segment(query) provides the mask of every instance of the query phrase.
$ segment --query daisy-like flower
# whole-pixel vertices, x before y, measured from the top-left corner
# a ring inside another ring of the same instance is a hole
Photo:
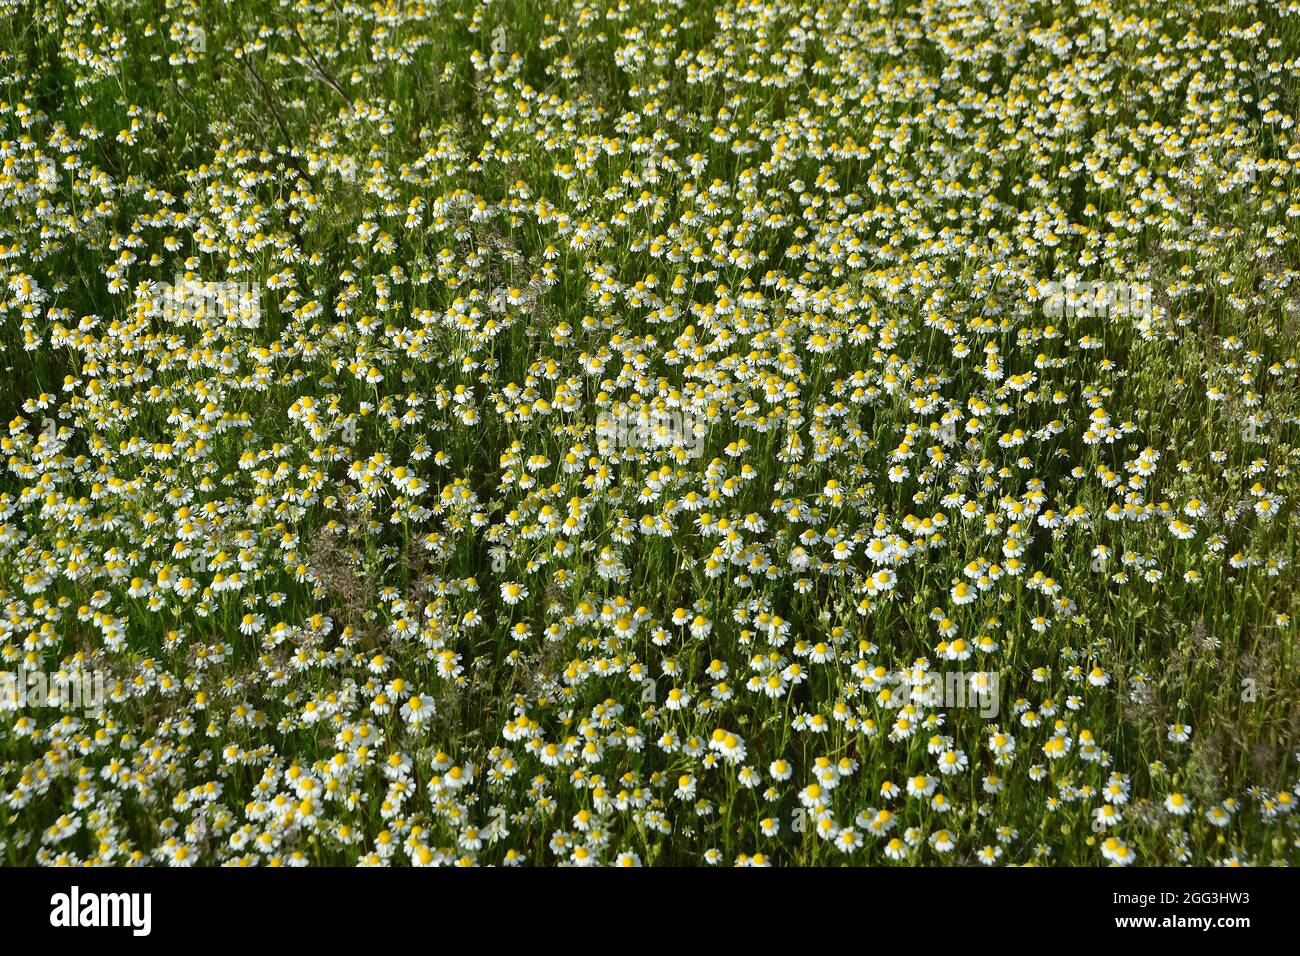
[[[418,730],[426,726],[433,718],[436,711],[434,699],[430,695],[411,694],[401,706],[400,713],[403,719],[411,729]]]
[[[982,865],[991,866],[996,865],[1003,855],[1003,851],[1001,846],[991,845],[983,847],[977,854],[976,858]]]
[[[1204,815],[1207,821],[1213,826],[1220,828],[1227,827],[1231,822],[1231,814],[1223,805],[1216,805],[1206,810]]]
[[[965,753],[959,750],[947,749],[938,756],[938,768],[940,773],[946,775],[953,775],[961,773],[965,770],[969,762]]]
[[[1136,860],[1136,856],[1132,850],[1124,841],[1114,837],[1108,837],[1101,843],[1101,852],[1103,857],[1113,865],[1118,866],[1125,866],[1130,865]]]
[[[1181,793],[1175,792],[1166,797],[1164,801],[1164,805],[1167,811],[1175,816],[1184,816],[1191,812],[1192,808],[1191,802]]]
[[[1190,739],[1192,731],[1190,726],[1176,722],[1176,723],[1169,725],[1166,736],[1169,741],[1180,743],[1184,743]]]
[[[945,829],[941,829],[933,832],[928,839],[930,844],[936,852],[943,854],[949,853],[954,850],[956,846],[956,842],[951,832]]]

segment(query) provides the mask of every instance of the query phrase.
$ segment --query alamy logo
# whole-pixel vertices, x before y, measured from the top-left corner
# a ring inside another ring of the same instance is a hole
[[[619,413],[602,412],[597,416],[596,435],[598,440],[615,449],[681,449],[691,460],[703,454],[707,420],[704,416],[674,408],[652,413],[644,410]]]
[[[1133,283],[1113,282],[1080,282],[1072,283],[1048,282],[1040,286],[1044,315],[1052,319],[1124,316],[1149,318],[1153,310],[1151,287]]]
[[[978,708],[981,717],[988,719],[996,718],[1000,711],[999,672],[970,672],[958,671],[940,672],[905,669],[890,675],[888,680],[902,689],[896,707],[910,702],[932,708]]]
[[[192,320],[219,316],[242,327],[255,328],[260,322],[262,309],[261,292],[258,286],[245,282],[189,280],[177,274],[173,283],[160,283],[157,288],[161,296],[164,316],[171,319]]]
[[[103,671],[63,670],[51,673],[27,669],[21,663],[17,671],[0,671],[0,712],[46,707],[62,709],[83,709],[90,712],[102,705],[105,697],[105,675]]]
[[[56,893],[51,898],[50,925],[60,928],[95,927],[130,927],[135,937],[148,936],[151,931],[151,893],[121,893],[93,892],[81,893],[78,886],[73,885],[68,893]]]

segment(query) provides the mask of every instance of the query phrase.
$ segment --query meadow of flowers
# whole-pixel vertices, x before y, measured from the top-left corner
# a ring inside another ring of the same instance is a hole
[[[1275,864],[1300,859],[1300,687],[1295,512],[1300,485],[1300,1],[984,0],[265,0],[0,0],[0,862],[11,864],[362,865]]]

